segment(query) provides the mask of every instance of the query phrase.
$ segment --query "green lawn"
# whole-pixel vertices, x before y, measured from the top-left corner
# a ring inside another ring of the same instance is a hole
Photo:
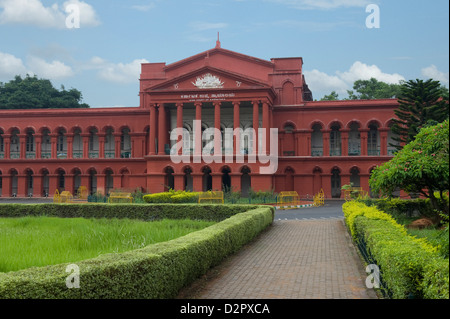
[[[204,228],[214,224],[213,222],[186,220],[165,220],[148,222],[126,219],[95,219],[40,217],[23,217],[21,218],[0,218],[0,272],[6,272],[29,268],[33,266],[37,267],[68,262],[73,263],[78,261],[95,257],[107,253],[117,253],[140,248],[155,243],[170,240]]]
[[[430,244],[439,248],[438,250],[441,255],[445,258],[449,258],[449,235],[448,231],[429,228],[429,229],[416,230],[410,229],[408,231],[409,234],[418,238],[426,238]]]

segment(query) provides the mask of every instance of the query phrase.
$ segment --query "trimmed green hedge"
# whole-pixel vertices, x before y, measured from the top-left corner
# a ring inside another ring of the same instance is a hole
[[[40,216],[43,215],[51,217],[61,217],[108,218],[125,218],[147,220],[145,221],[160,219],[186,219],[184,218],[212,221],[221,221],[238,213],[244,212],[258,206],[252,205],[224,205],[202,204],[193,205],[191,204],[181,204],[177,205],[165,204],[132,204],[134,205],[123,204],[88,203],[90,204],[4,204],[0,205],[0,217]]]
[[[383,280],[393,298],[398,299],[405,299],[411,296],[418,298],[449,299],[449,282],[448,260],[441,257],[437,252],[437,248],[431,245],[425,239],[418,239],[409,235],[404,227],[398,224],[391,216],[380,211],[375,207],[370,207],[354,201],[344,203],[343,208],[346,223],[354,240],[364,242],[370,254],[375,260],[381,272]]]
[[[248,211],[237,213],[230,217],[212,226],[173,240],[148,246],[144,248],[119,254],[108,254],[76,263],[80,270],[80,288],[67,289],[66,284],[68,263],[7,273],[0,273],[0,298],[29,299],[49,299],[72,298],[100,299],[109,298],[119,299],[150,298],[174,298],[179,290],[203,274],[210,268],[218,264],[227,256],[237,251],[272,223],[274,216],[273,207],[240,206]],[[207,210],[210,215],[215,215],[212,209],[227,208],[231,210],[237,206],[217,205],[196,205],[196,211]],[[162,211],[166,211],[192,207],[192,205],[155,205]],[[96,208],[105,208],[100,205],[93,205],[94,209],[78,209],[91,217]],[[56,205],[74,214],[78,210],[72,205]],[[19,207],[15,207],[14,216],[20,213]],[[224,216],[228,214],[223,212],[216,215]],[[120,210],[120,204],[113,208]],[[132,209],[139,207],[132,204]],[[154,205],[142,205],[148,207]]]

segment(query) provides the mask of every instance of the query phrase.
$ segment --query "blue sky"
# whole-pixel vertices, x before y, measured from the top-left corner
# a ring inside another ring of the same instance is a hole
[[[107,0],[0,0],[0,81],[6,82],[14,78],[15,74],[35,74],[39,77],[51,79],[55,87],[77,88],[83,93],[84,101],[94,107],[117,106],[138,106],[140,62],[175,62],[214,47],[218,31],[223,48],[264,59],[303,56],[305,78],[317,100],[334,90],[343,98],[356,79],[375,77],[384,82],[397,83],[401,80],[434,78],[449,87],[449,2],[445,0],[424,1],[420,0],[298,0],[133,0],[129,1]],[[366,19],[372,12],[365,12],[368,4],[376,4],[380,10],[380,28],[367,28]],[[64,9],[69,5],[75,5],[80,11],[80,28],[67,28],[66,21],[69,14]]]

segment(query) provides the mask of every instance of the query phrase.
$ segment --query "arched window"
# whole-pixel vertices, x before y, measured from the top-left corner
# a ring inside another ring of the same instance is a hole
[[[131,158],[132,150],[131,145],[131,141],[130,132],[129,128],[123,128],[121,132],[120,146],[121,148],[121,158]]]
[[[172,189],[175,189],[174,180],[174,171],[171,167],[167,167],[165,170],[165,183],[164,187],[165,191],[168,191]]]
[[[104,157],[107,158],[114,158],[115,156],[115,144],[114,131],[112,128],[108,128],[106,132],[105,138],[105,142],[104,153],[105,151]]]
[[[80,129],[76,129],[74,132],[73,141],[73,158],[78,159],[83,158],[83,141],[81,135],[81,131]]]
[[[330,156],[341,156],[341,139],[340,126],[339,124],[335,124],[331,127],[330,138]]]
[[[16,197],[18,193],[18,174],[17,170],[13,169],[10,171],[11,185],[11,195],[14,197]]]
[[[94,169],[90,169],[89,172],[89,187],[90,193],[91,195],[96,193],[97,191],[97,171]]]
[[[57,181],[58,189],[60,193],[64,191],[65,189],[65,171],[63,169],[59,169],[57,172]]]
[[[285,132],[283,139],[283,156],[295,156],[295,140],[293,132],[294,132],[294,126],[290,124],[288,124],[284,126],[284,134]]]
[[[42,188],[43,194],[42,194],[44,197],[48,197],[50,193],[49,186],[49,172],[47,169],[43,169],[41,172],[42,176]]]
[[[32,130],[28,130],[26,136],[26,158],[29,159],[34,159],[35,157],[35,144],[34,131]]]
[[[360,172],[358,168],[357,167],[353,167],[350,172],[351,173],[350,178],[350,182],[352,183],[353,187],[360,187]]]
[[[51,144],[50,131],[47,129],[45,129],[42,133],[41,153],[41,158],[46,159],[50,159],[51,157]]]
[[[332,173],[331,180],[331,192],[332,198],[340,198],[341,196],[341,180],[340,171],[338,168],[334,168],[331,173]]]
[[[359,124],[354,122],[350,126],[349,136],[348,141],[348,155],[351,156],[359,156],[361,153],[361,142],[359,128],[360,128]]]
[[[27,169],[26,174],[26,189],[27,193],[26,194],[27,196],[31,196],[34,194],[33,187],[33,172],[31,169]]]
[[[77,168],[73,170],[73,186],[74,194],[76,194],[78,193],[78,189],[82,186],[81,183],[81,171]]]
[[[13,159],[19,159],[20,157],[20,140],[19,135],[18,137],[19,131],[16,129],[15,128],[12,132],[11,136],[10,153],[10,158]]]
[[[242,175],[241,176],[241,191],[242,197],[248,197],[251,186],[251,175],[250,177],[251,169],[246,166],[244,167],[243,167],[241,171]]]
[[[230,192],[231,190],[231,178],[229,174],[231,173],[231,171],[229,167],[224,167],[222,170],[222,187],[224,192]]]
[[[58,132],[57,139],[57,158],[59,159],[63,159],[67,158],[67,141],[66,132],[64,129],[60,129]]]
[[[368,137],[367,144],[368,155],[371,156],[375,156],[380,155],[380,140],[379,136],[378,125],[376,124],[370,124],[369,127]]]
[[[107,195],[112,191],[114,186],[113,179],[113,172],[111,169],[107,169],[105,172],[105,195]]]
[[[184,169],[184,189],[187,191],[193,191],[193,179],[191,173],[192,175],[192,169],[189,167],[188,167]]]
[[[98,158],[99,156],[99,149],[98,130],[94,128],[89,131],[89,147],[88,145],[89,153],[89,158]]]
[[[311,134],[311,156],[323,156],[323,139],[322,126],[319,124],[315,124],[312,128],[313,132]]]
[[[208,191],[212,190],[212,182],[211,169],[208,167],[206,167],[202,170],[203,174],[203,191]]]

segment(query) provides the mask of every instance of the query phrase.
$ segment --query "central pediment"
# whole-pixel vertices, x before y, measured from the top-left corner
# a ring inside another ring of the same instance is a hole
[[[209,66],[206,66],[199,69],[171,79],[168,79],[155,85],[145,88],[145,91],[149,93],[154,92],[158,92],[195,91],[199,91],[223,89],[227,90],[248,89],[254,89],[271,88],[268,84],[252,78],[239,74]]]

